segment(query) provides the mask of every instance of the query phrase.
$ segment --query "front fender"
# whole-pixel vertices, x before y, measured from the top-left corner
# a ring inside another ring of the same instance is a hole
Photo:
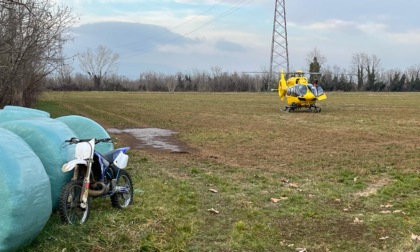
[[[74,159],[76,160],[72,160],[67,163],[66,163],[62,166],[62,170],[63,172],[67,172],[72,170],[74,169],[76,165],[87,165],[87,161],[82,159]]]

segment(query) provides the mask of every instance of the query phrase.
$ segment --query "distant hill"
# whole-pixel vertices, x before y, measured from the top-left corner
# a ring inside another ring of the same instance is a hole
[[[85,46],[95,46],[100,44],[112,48],[116,51],[125,50],[135,50],[133,51],[152,49],[150,48],[171,41],[170,44],[182,44],[192,42],[192,40],[183,37],[179,34],[173,32],[164,27],[153,25],[136,23],[118,22],[104,22],[100,23],[87,24],[74,28],[73,31],[79,41]]]
[[[248,48],[248,44],[244,41],[245,46],[231,41],[227,38],[218,39],[211,35],[192,39],[161,26],[137,23],[119,22],[101,22],[81,25],[73,28],[72,33],[74,40],[67,43],[64,49],[65,54],[69,57],[85,52],[89,49],[95,50],[100,45],[107,47],[120,55],[118,74],[131,78],[138,78],[139,74],[150,71],[167,73],[188,72],[195,70],[202,70],[209,71],[214,66],[220,66],[224,71],[237,70],[254,70],[262,64],[255,62],[267,62],[268,56],[259,52],[253,48]],[[75,72],[80,72],[78,59],[74,56],[73,65]]]
[[[120,74],[130,77],[137,76],[141,71],[154,70],[158,72],[177,71],[178,69],[152,61],[160,57],[159,48],[163,45],[169,44],[174,45],[184,45],[190,43],[195,43],[194,40],[186,38],[163,27],[154,25],[136,23],[118,22],[104,22],[98,23],[85,24],[72,29],[72,33],[74,40],[68,43],[65,47],[65,53],[69,56],[84,52],[89,48],[93,50],[100,45],[106,46],[120,55],[119,66],[119,70]],[[74,68],[78,70],[78,61],[76,57]]]

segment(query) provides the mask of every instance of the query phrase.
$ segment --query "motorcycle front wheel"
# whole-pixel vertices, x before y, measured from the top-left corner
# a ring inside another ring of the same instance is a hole
[[[132,203],[133,197],[133,187],[132,180],[129,174],[126,170],[125,170],[120,169],[116,184],[116,189],[115,193],[111,196],[111,202],[113,207],[123,209],[121,208],[126,208],[128,205]]]
[[[82,189],[83,185],[82,181],[77,181],[73,180],[66,184],[63,188],[61,192],[60,200],[59,205],[59,212],[61,221],[66,224],[82,224],[88,219],[90,210],[90,206],[89,197],[85,208],[80,207],[82,193]]]

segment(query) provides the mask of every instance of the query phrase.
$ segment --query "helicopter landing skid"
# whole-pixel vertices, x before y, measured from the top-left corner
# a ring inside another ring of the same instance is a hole
[[[316,113],[320,113],[321,111],[321,107],[314,105],[310,105],[312,106],[308,107],[308,110],[313,112]]]
[[[320,107],[316,105],[309,105],[311,106],[307,107],[308,111],[315,112],[313,113],[317,113],[321,112],[321,107]],[[282,111],[289,112],[289,113],[297,109],[301,110],[300,109],[303,107],[292,105],[290,106],[285,106],[285,109]]]

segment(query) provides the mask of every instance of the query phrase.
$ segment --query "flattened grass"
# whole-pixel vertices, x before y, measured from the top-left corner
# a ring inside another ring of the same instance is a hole
[[[83,115],[95,120],[105,127],[122,128],[156,127],[179,131],[178,138],[197,150],[187,154],[176,154],[139,150],[131,150],[129,169],[134,181],[135,204],[122,211],[112,209],[110,203],[103,199],[94,199],[90,219],[84,226],[62,226],[54,213],[45,229],[33,243],[24,248],[25,251],[145,251],[296,251],[297,247],[312,251],[419,251],[419,244],[410,240],[411,234],[420,235],[420,176],[419,172],[420,150],[420,93],[331,93],[326,101],[321,102],[322,110],[320,114],[303,112],[287,113],[279,111],[280,103],[275,93],[187,93],[51,92],[44,94],[38,107],[50,112],[53,117],[71,114]],[[283,199],[275,204],[271,198]]]

